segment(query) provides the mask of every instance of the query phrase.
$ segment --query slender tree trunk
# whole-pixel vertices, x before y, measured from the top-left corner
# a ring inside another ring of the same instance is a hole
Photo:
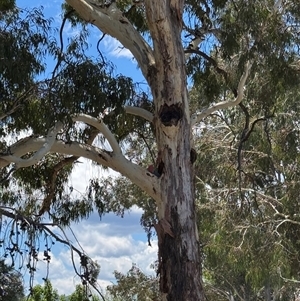
[[[196,223],[195,208],[194,177],[191,156],[191,130],[185,67],[185,56],[181,41],[182,13],[184,1],[178,1],[162,0],[158,1],[146,0],[147,18],[154,46],[155,66],[151,71],[151,87],[155,105],[155,116],[154,121],[156,132],[156,136],[159,153],[157,162],[158,172],[160,173],[161,201],[159,208],[159,222],[156,226],[159,242],[159,258],[160,288],[165,300],[173,301],[194,300],[204,300],[201,278],[201,261]]]

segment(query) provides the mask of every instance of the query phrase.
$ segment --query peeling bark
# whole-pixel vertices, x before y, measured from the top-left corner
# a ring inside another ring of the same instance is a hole
[[[201,262],[195,214],[194,178],[191,154],[191,129],[185,66],[185,56],[181,41],[183,1],[156,1],[146,0],[145,3],[148,23],[153,41],[155,62],[155,73],[151,79],[151,88],[154,99],[155,109],[155,115],[154,120],[157,142],[160,153],[159,163],[164,165],[160,179],[161,199],[163,205],[159,210],[160,221],[156,227],[159,233],[159,257],[160,289],[165,300],[204,300],[201,278]]]

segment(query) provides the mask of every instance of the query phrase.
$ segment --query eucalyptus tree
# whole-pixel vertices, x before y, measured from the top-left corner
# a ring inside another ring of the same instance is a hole
[[[160,290],[163,300],[205,300],[202,284],[202,271],[203,259],[201,251],[204,242],[198,236],[195,197],[194,165],[196,160],[207,170],[199,168],[198,173],[206,188],[223,189],[222,174],[211,174],[210,165],[203,165],[207,156],[215,155],[214,151],[209,149],[197,159],[195,136],[201,142],[202,136],[197,129],[206,124],[208,116],[218,112],[218,118],[235,122],[242,122],[234,118],[236,110],[242,110],[244,125],[240,132],[231,133],[239,142],[237,157],[238,182],[241,186],[250,176],[243,171],[243,149],[257,124],[262,120],[268,120],[276,111],[276,101],[284,99],[288,101],[299,82],[299,4],[289,1],[189,1],[175,0],[153,1],[119,1],[67,0],[64,6],[65,18],[83,27],[82,35],[72,41],[66,49],[50,44],[51,54],[57,57],[57,64],[50,80],[38,85],[36,92],[19,111],[19,105],[3,109],[2,122],[8,134],[14,130],[30,130],[34,133],[3,149],[0,160],[5,179],[11,174],[28,192],[42,190],[43,199],[40,203],[33,195],[28,201],[30,214],[41,216],[48,211],[53,220],[64,224],[88,215],[95,205],[101,215],[105,210],[106,191],[94,181],[88,198],[73,202],[69,200],[63,186],[71,170],[81,156],[101,165],[110,168],[122,174],[155,202],[156,214],[153,222],[158,238],[158,272],[160,276]],[[131,80],[122,76],[113,77],[103,57],[95,61],[85,55],[84,38],[88,23],[96,26],[103,34],[113,36],[125,47],[130,50],[150,88],[151,98],[137,92]],[[138,164],[126,157],[120,145],[121,141],[133,134],[146,144],[141,128],[152,132],[156,142],[153,166]],[[239,186],[239,193],[233,198],[234,210],[238,205],[244,208],[250,195]],[[188,75],[199,90],[199,99],[192,102],[188,96]],[[110,149],[92,143],[97,136],[109,143]],[[18,86],[10,83],[2,88],[10,95]],[[204,225],[199,224],[200,232],[205,232]],[[232,204],[229,193],[225,199]],[[77,127],[75,123],[82,123],[86,126]],[[224,159],[221,154],[216,154],[220,160]]]
[[[81,285],[77,285],[73,293],[67,296],[65,295],[59,295],[57,291],[53,286],[50,280],[45,280],[44,285],[39,285],[41,284],[36,285],[32,288],[29,296],[23,299],[25,300],[32,301],[90,301],[88,300],[95,301],[99,301],[100,299],[89,291],[85,287]]]
[[[294,193],[294,188],[298,180],[294,171],[295,165],[290,163],[291,155],[297,163],[298,154],[289,151],[283,153],[282,150],[298,143],[298,138],[290,140],[281,134],[293,120],[283,117],[284,113],[279,113],[283,108],[278,106],[276,116],[258,121],[243,147],[241,154],[241,170],[237,170],[240,140],[233,137],[241,132],[244,126],[242,110],[235,112],[234,118],[241,121],[237,123],[231,123],[229,116],[214,116],[210,118],[211,126],[201,130],[206,133],[202,138],[199,153],[202,149],[200,159],[204,168],[210,167],[210,172],[206,173],[197,168],[196,174],[197,178],[199,229],[202,237],[204,258],[204,277],[206,281],[206,293],[213,298],[223,300],[294,300],[299,296],[298,251],[299,216],[298,197]],[[213,155],[206,150],[214,149]],[[295,113],[294,120],[299,119]]]
[[[125,274],[115,271],[114,273],[116,280],[116,284],[111,285],[107,287],[108,295],[108,300],[122,300],[126,301],[137,300],[141,301],[156,300],[160,300],[158,281],[157,277],[145,275],[140,268],[133,264],[130,270]]]
[[[57,290],[54,289],[50,281],[51,280],[46,280],[44,284],[45,285],[35,285],[35,286],[31,288],[30,295],[24,300],[33,301],[60,301],[61,299],[57,291]]]
[[[95,301],[100,301],[100,299],[97,295],[91,294],[91,292],[86,290],[86,287],[79,285],[77,285],[75,290],[71,295],[67,297],[69,301],[90,301],[88,300]]]

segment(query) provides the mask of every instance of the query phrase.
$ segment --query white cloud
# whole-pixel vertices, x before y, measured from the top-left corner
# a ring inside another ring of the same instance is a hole
[[[149,267],[157,258],[157,241],[152,241],[152,247],[149,247],[147,241],[135,240],[129,235],[125,236],[121,233],[107,234],[107,230],[114,224],[103,224],[100,222],[91,224],[87,221],[78,224],[73,226],[73,230],[80,244],[89,256],[100,264],[100,272],[98,282],[102,290],[115,281],[113,273],[116,269],[119,272],[126,273],[131,267],[133,263],[137,264],[146,274],[153,274],[153,270]],[[65,247],[60,246],[58,250],[52,250],[55,252],[51,254],[51,261],[49,269],[49,277],[54,287],[61,294],[69,294],[74,291],[76,284],[80,284],[80,278],[76,276],[73,267],[71,257],[71,252]],[[35,277],[41,284],[41,280],[47,273],[47,267],[46,262],[42,260],[44,254],[40,253],[36,277]],[[76,253],[74,253],[74,261],[78,270],[80,260]],[[137,231],[142,231],[138,224],[136,225]]]
[[[88,219],[72,225],[72,231],[66,229],[65,233],[69,240],[78,248],[82,247],[85,253],[100,265],[100,271],[98,282],[101,289],[105,291],[106,287],[116,281],[112,272],[117,271],[126,274],[134,262],[147,274],[154,273],[150,266],[157,258],[157,241],[153,241],[151,247],[148,246],[147,238],[146,234],[140,225],[140,218],[143,211],[135,205],[130,212],[126,212],[123,218],[110,214],[106,214],[100,219],[97,213],[93,213]],[[76,274],[73,267],[71,257],[71,253],[69,247],[56,242],[51,251],[51,261],[49,267],[49,278],[54,288],[58,290],[59,294],[64,294],[68,295],[74,292],[76,285],[81,283],[80,279]],[[104,177],[110,175],[111,173],[96,166],[91,161],[80,158],[78,163],[75,168],[68,185],[74,187],[75,193],[84,193],[87,185],[90,178],[97,177]],[[35,284],[42,283],[47,274],[47,265],[43,258],[43,242],[41,237],[39,260],[35,277]],[[78,254],[74,253],[74,260],[78,270],[80,267],[80,260]],[[55,228],[55,233],[60,233],[59,229]],[[28,288],[28,282],[25,278],[25,284]],[[77,237],[72,236],[72,232]],[[76,241],[77,238],[80,246]]]
[[[126,58],[133,59],[133,54],[128,49],[123,46],[122,45],[119,41],[112,37],[107,35],[103,40],[104,48],[105,46],[106,51],[109,52],[109,55],[119,58],[123,57]]]
[[[90,160],[83,158],[79,158],[70,177],[69,181],[68,186],[73,188],[75,192],[80,194],[85,193],[88,184],[90,179],[94,178],[98,178],[112,176],[116,176],[120,174],[110,169],[105,169],[94,163]]]

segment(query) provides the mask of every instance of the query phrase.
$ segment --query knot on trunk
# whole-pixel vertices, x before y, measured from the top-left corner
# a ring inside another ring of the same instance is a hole
[[[196,160],[197,158],[197,153],[195,149],[193,147],[190,152],[190,161],[192,165]]]
[[[169,106],[166,104],[164,104],[160,111],[159,117],[162,123],[166,126],[177,126],[178,123],[181,118],[182,118],[183,114],[182,110],[178,104]]]

